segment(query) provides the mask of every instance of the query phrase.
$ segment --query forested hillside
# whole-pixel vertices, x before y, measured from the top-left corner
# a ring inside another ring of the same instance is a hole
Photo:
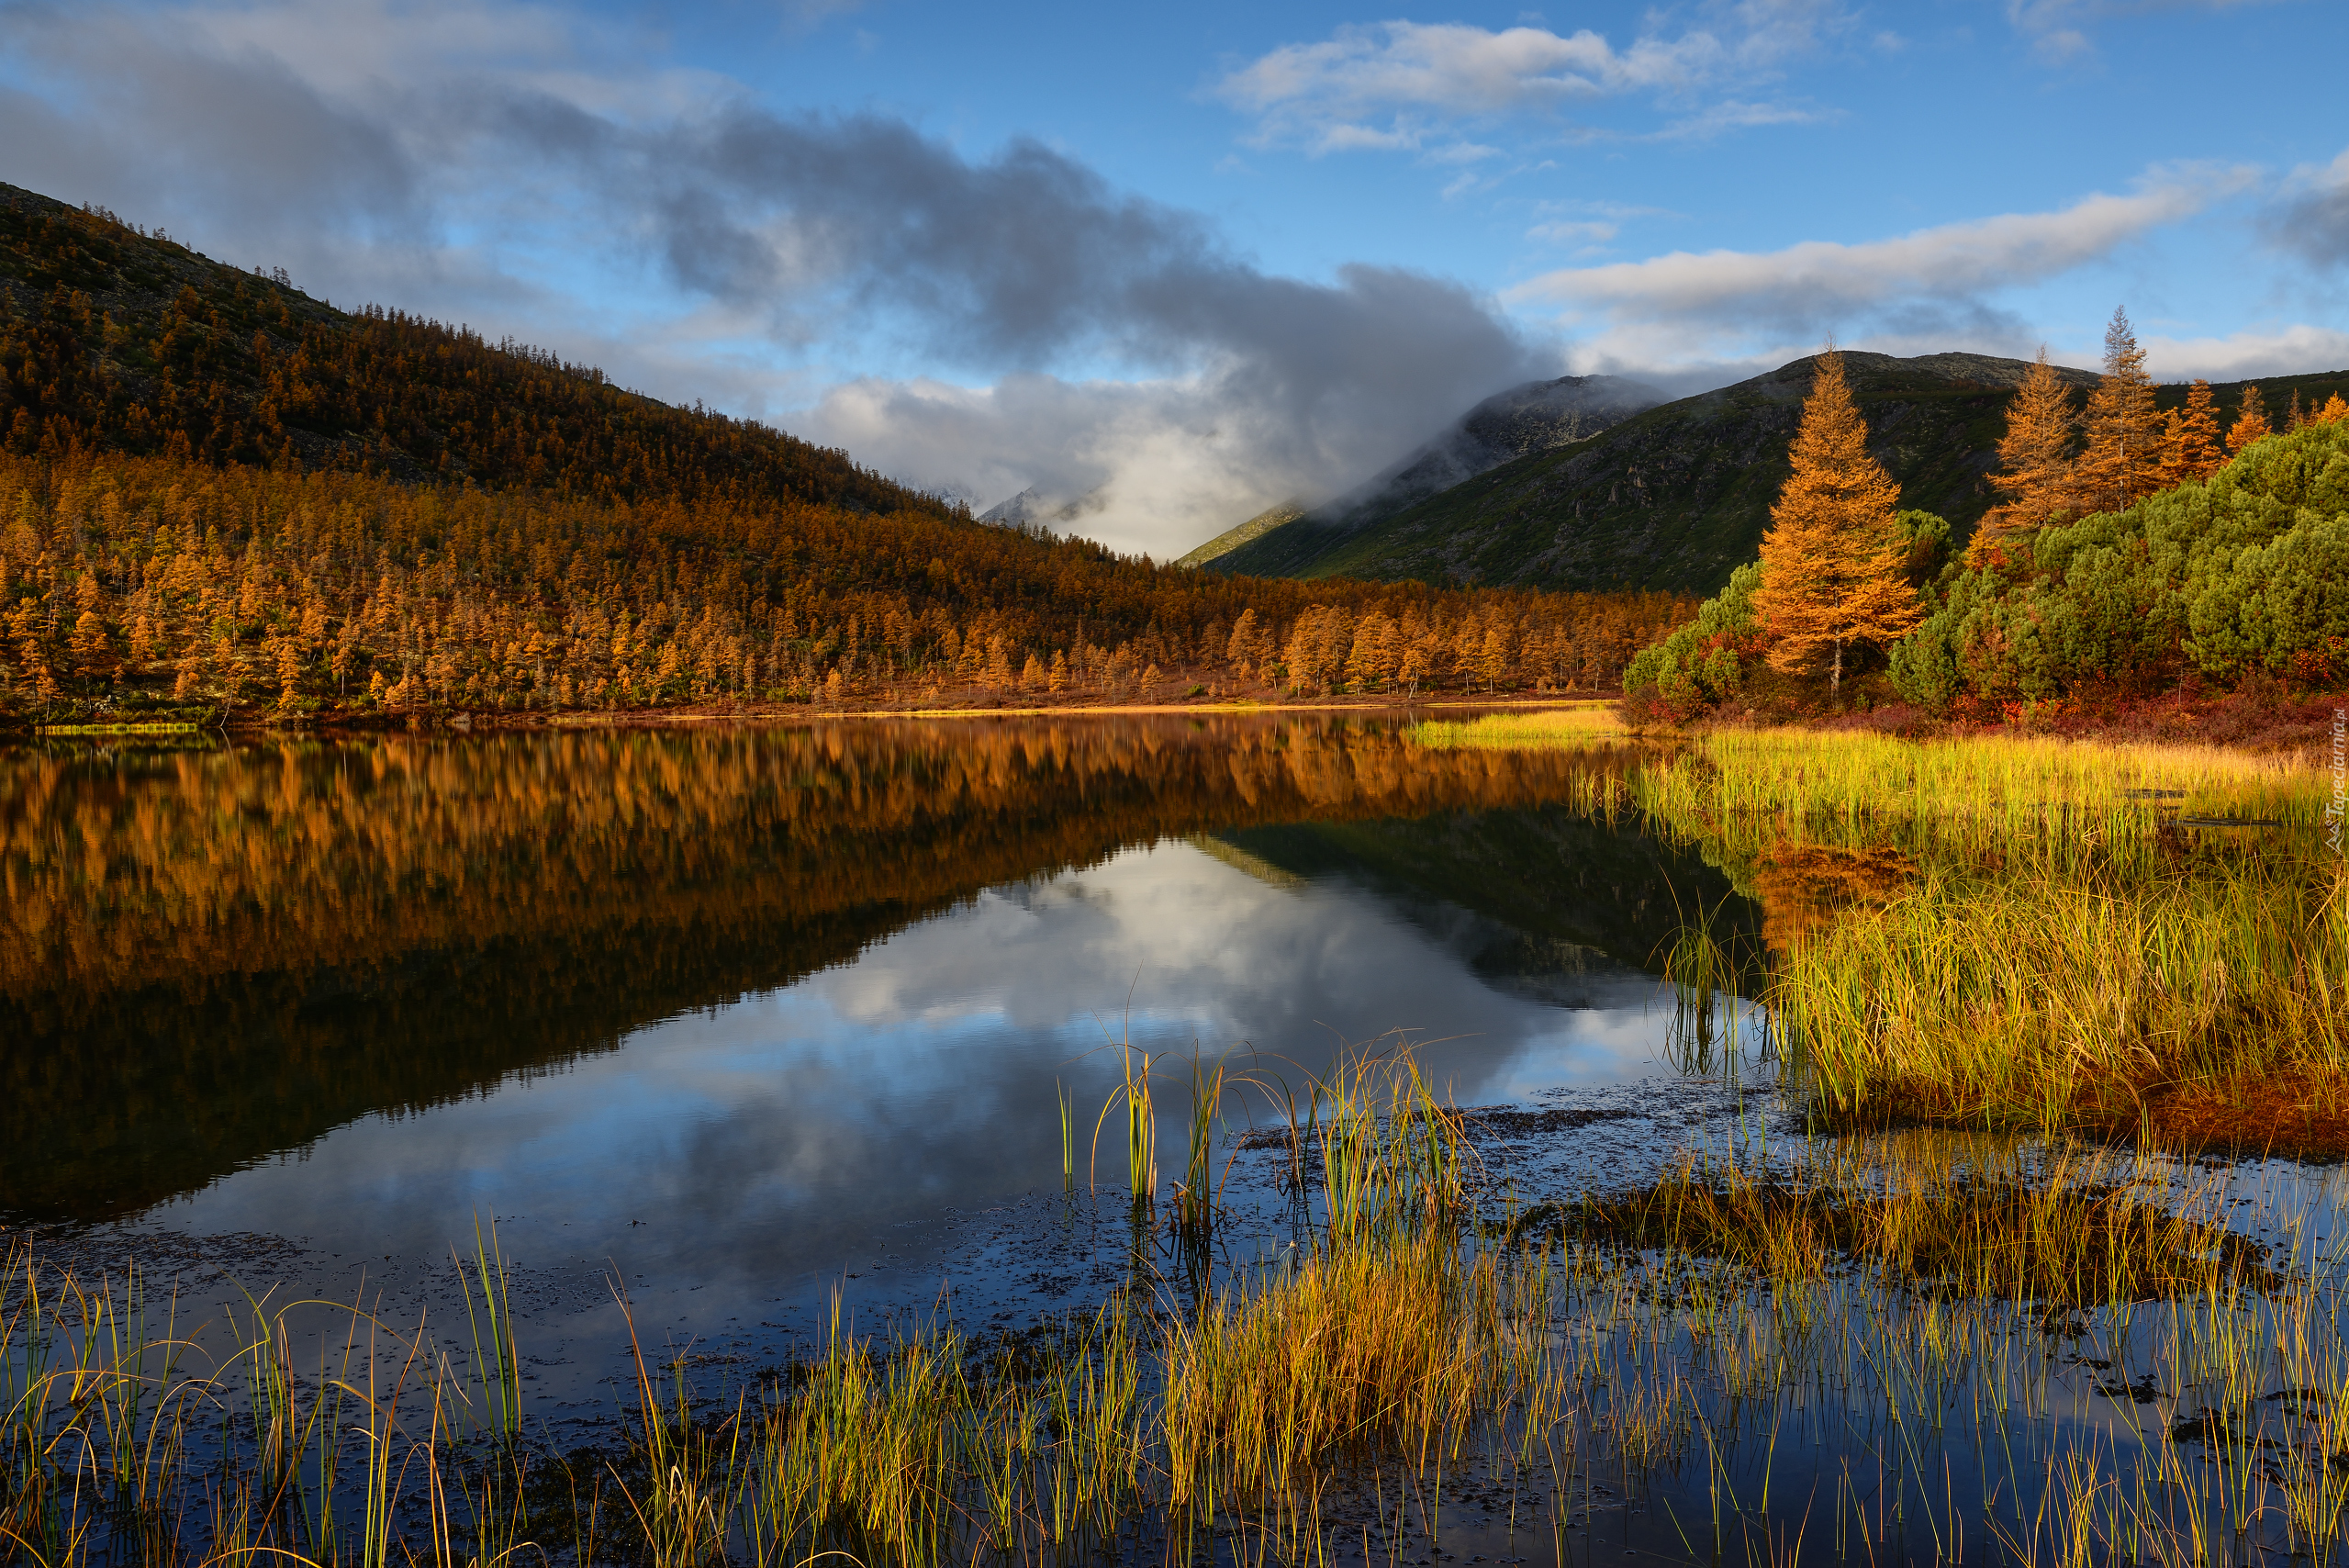
[[[1153,700],[1192,694],[1599,689],[1689,606],[1663,595],[1573,596],[1207,577],[996,528],[777,431],[622,392],[596,371],[393,312],[339,313],[285,283],[220,265],[112,218],[0,186],[0,714],[50,722],[227,713],[312,721],[431,710],[520,714],[706,704]]]
[[[1595,590],[1628,586],[1707,593],[1721,588],[1735,566],[1755,557],[1774,499],[1789,475],[1788,450],[1815,374],[1815,358],[1803,358],[1762,377],[1647,410],[1587,441],[1516,460],[1356,533],[1292,521],[1221,556],[1215,569]],[[1960,353],[1904,359],[1855,352],[1844,355],[1850,384],[1869,431],[1869,451],[1900,487],[1902,506],[1946,518],[1962,543],[1998,494],[1989,481],[2010,400],[2030,369],[2029,363]],[[2280,415],[2297,402],[2313,408],[2335,392],[2349,393],[2349,371],[2263,382],[2268,408]],[[2231,419],[2243,398],[2243,383],[2214,388],[2222,414]],[[2187,387],[2158,388],[2163,409],[2183,405]],[[2058,371],[2076,389],[2097,383],[2096,372]]]
[[[2333,416],[2258,441],[2209,477],[2148,496],[2130,507],[2045,527],[1935,587],[1924,622],[1892,651],[1891,679],[1906,698],[1939,711],[1967,699],[1989,702],[2130,695],[2175,689],[2188,673],[2224,688],[2254,676],[2325,689],[2349,682],[2349,414],[2332,403]]]
[[[392,310],[338,311],[274,278],[222,265],[105,214],[81,210],[0,184],[0,438],[19,456],[95,448],[209,464],[233,463],[539,487],[557,495],[741,500],[787,498],[867,510],[948,510],[943,504],[859,469],[845,456],[753,422],[667,405],[613,386],[598,369]]]

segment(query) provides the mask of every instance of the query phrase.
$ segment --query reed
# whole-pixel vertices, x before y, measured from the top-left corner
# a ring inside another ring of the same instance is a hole
[[[464,1295],[468,1328],[474,1351],[472,1371],[481,1399],[481,1417],[498,1441],[510,1444],[520,1436],[521,1414],[520,1366],[510,1310],[510,1281],[493,1220],[486,1231],[475,1215],[473,1266],[468,1277],[464,1260],[452,1255],[461,1279],[470,1285]]]
[[[1119,1088],[1108,1098],[1096,1120],[1089,1152],[1089,1174],[1097,1169],[1102,1130],[1115,1114],[1119,1118],[1125,1146],[1129,1193],[1133,1205],[1138,1210],[1154,1204],[1158,1182],[1156,1146],[1157,1130],[1151,1053],[1135,1051],[1128,1041],[1117,1042],[1121,1077]]]
[[[1578,747],[1635,738],[1620,721],[1613,702],[1590,702],[1518,712],[1496,714],[1466,721],[1427,721],[1412,725],[1406,733],[1409,743],[1432,749],[1537,749],[1549,747]]]
[[[2329,801],[2329,779],[2303,757],[2252,755],[2214,746],[2121,745],[1997,735],[1920,742],[1866,733],[1790,730],[1718,731],[1640,774],[1640,803],[1652,816],[1682,825],[1740,815],[1810,821],[1839,820],[1886,827],[1905,823],[1930,823],[1941,833],[1986,830],[2007,837],[2059,832],[2134,835],[2156,830],[2164,805],[2187,815],[2276,820],[2291,825],[2316,825]]]
[[[2327,1147],[2342,1137],[2349,1064],[2349,883],[2339,868],[2272,859],[2226,862],[2119,885],[2032,872],[1989,881],[1934,873],[1886,907],[1835,922],[1781,954],[1766,992],[1790,1066],[1828,1123],[1846,1126],[1914,1117],[2006,1127],[2088,1126],[2109,1131],[2293,1148]],[[2233,1130],[2206,1114],[2214,1104],[2232,1106],[2242,1119]]]
[[[1360,1521],[1345,1558],[1395,1562],[1450,1551],[1464,1508],[1524,1523],[1546,1553],[1591,1555],[1590,1530],[1652,1506],[1693,1558],[1990,1559],[2019,1565],[2339,1558],[2349,1546],[2349,1344],[2341,1333],[2349,1265],[2314,1245],[2289,1194],[2157,1154],[1922,1132],[1695,1157],[1657,1182],[1516,1209],[1477,1164],[1465,1124],[1404,1052],[1362,1052],[1289,1099],[1290,1134],[1321,1180],[1292,1263],[1225,1271],[1215,1289],[1179,1303],[1158,1278],[1135,1276],[1093,1315],[988,1345],[940,1319],[859,1335],[836,1304],[828,1334],[784,1376],[699,1397],[682,1357],[656,1364],[630,1328],[625,1451],[565,1456],[475,1429],[480,1375],[355,1309],[339,1358],[289,1381],[287,1308],[248,1307],[231,1364],[198,1369],[168,1306],[13,1258],[0,1310],[6,1559],[52,1568],[299,1562],[316,1568],[498,1568],[520,1561],[790,1568],[811,1562],[1332,1562],[1334,1517]],[[336,1522],[319,1480],[347,1466],[367,1499],[363,1519]],[[464,1273],[469,1289],[498,1265],[486,1230]],[[1195,1109],[1229,1084],[1199,1072]]]

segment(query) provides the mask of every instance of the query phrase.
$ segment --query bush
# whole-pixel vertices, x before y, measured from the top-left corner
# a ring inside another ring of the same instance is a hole
[[[1751,601],[1762,578],[1759,562],[1738,567],[1721,594],[1702,603],[1696,618],[1634,656],[1627,669],[1623,689],[1629,694],[1644,694],[1673,721],[1684,720],[1717,706],[1743,689],[1751,661],[1760,653],[1763,638]]]
[[[1892,679],[1907,700],[1939,713],[1970,698],[1993,702],[2046,702],[2093,692],[2121,696],[2167,688],[2190,671],[2232,682],[2254,669],[2306,679],[2333,673],[2337,651],[2349,644],[2349,423],[2313,424],[2256,443],[2210,479],[2153,496],[2120,513],[2101,513],[2039,531],[2019,572],[1985,566],[1953,574],[1927,621],[1892,651]]]

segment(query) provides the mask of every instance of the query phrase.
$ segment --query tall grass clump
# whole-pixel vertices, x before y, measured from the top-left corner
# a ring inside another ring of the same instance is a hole
[[[1560,746],[1572,747],[1634,738],[1619,719],[1614,702],[1591,702],[1518,712],[1494,714],[1466,721],[1426,721],[1413,724],[1405,734],[1412,744],[1432,749],[1477,748],[1518,749]]]
[[[1667,824],[1687,829],[1743,814],[1796,822],[1843,821],[1885,829],[1922,823],[1944,837],[1990,842],[2059,833],[2130,836],[2151,833],[2160,821],[2151,803],[2175,804],[2185,812],[2316,824],[2329,800],[2329,779],[2298,757],[2256,756],[2213,746],[2117,745],[2042,737],[1994,736],[1915,741],[1868,733],[1724,729],[1641,774],[1639,790],[1641,806]]]
[[[2349,1083],[2349,879],[2291,861],[2241,860],[2113,887],[2039,873],[1987,881],[1930,874],[1905,896],[1818,929],[1778,957],[1767,994],[1788,1060],[1825,1119],[1840,1125],[1918,1117],[1998,1127],[2188,1131],[2161,1121],[2229,1087],[2244,1114],[2238,1141],[2290,1148],[2298,1139],[2337,1132]],[[2283,1087],[2298,1091],[2299,1127],[2271,1117],[2265,1097]]]
[[[2349,932],[2342,864],[2308,842],[2329,802],[2329,780],[2303,760],[2194,746],[2150,746],[2004,736],[1920,742],[1861,733],[1721,731],[1642,769],[1634,786],[1643,812],[1664,834],[1697,844],[1762,904],[1768,961],[1745,981],[1764,1006],[1783,1066],[1828,1127],[1918,1119],[2020,1131],[2075,1127],[2179,1141],[2349,1153]],[[1693,924],[1672,961],[1683,969],[1704,946]]]

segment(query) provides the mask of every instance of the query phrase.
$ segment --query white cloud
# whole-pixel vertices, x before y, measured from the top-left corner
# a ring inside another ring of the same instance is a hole
[[[1603,246],[1619,237],[1625,225],[1638,218],[1678,216],[1667,209],[1616,202],[1579,200],[1537,202],[1532,210],[1538,221],[1527,230],[1526,238],[1540,242],[1586,251]]]
[[[1405,20],[1342,27],[1324,41],[1284,45],[1225,76],[1214,89],[1225,100],[1257,118],[1258,141],[1299,144],[1316,153],[1375,148],[1418,147],[1446,124],[1524,113],[1553,113],[1570,104],[1633,95],[1683,100],[1725,83],[1763,80],[1843,23],[1840,8],[1809,0],[1751,0],[1726,12],[1726,27],[1695,29],[1672,38],[1646,33],[1621,50],[1590,28],[1564,35],[1530,24],[1495,30],[1459,23],[1422,24]],[[1805,110],[1733,102],[1707,107],[1680,122],[1684,135],[1805,118]]]
[[[1193,375],[1156,379],[1074,381],[1046,375],[1011,375],[985,386],[866,377],[830,388],[813,408],[783,421],[798,434],[854,452],[860,461],[923,487],[959,494],[980,509],[1032,488],[1047,516],[1066,505],[1079,515],[1057,527],[1125,551],[1173,556],[1278,502],[1295,498],[1314,501],[1337,492],[1424,440],[1486,393],[1464,379],[1425,389],[1393,386],[1373,394],[1351,378],[1305,387],[1266,375],[1263,362],[1235,353]]]
[[[2223,336],[2180,339],[2149,335],[2140,340],[2147,353],[2149,371],[2162,380],[2181,381],[2198,377],[2224,381],[2349,368],[2349,332],[2334,328],[2298,323],[2268,330],[2249,330]]]
[[[1653,135],[1657,140],[1704,140],[1734,130],[1773,125],[1818,124],[1841,118],[1836,112],[1785,105],[1728,100],[1671,122]]]
[[[1536,225],[1527,231],[1527,238],[1558,245],[1586,246],[1603,244],[1616,238],[1622,229],[1618,222],[1602,219],[1583,220],[1554,220]]]
[[[2197,167],[2154,171],[2131,196],[2092,195],[2058,212],[2006,215],[1930,228],[1897,238],[1856,243],[1811,240],[1774,252],[1678,252],[1641,261],[1553,271],[1521,285],[1508,296],[1514,303],[1561,306],[1569,322],[1602,330],[1593,351],[1653,365],[1724,357],[1724,348],[1750,351],[1759,344],[1814,343],[1829,331],[1874,330],[1908,335],[1961,330],[2000,337],[2019,325],[1985,303],[1998,290],[2051,277],[2095,261],[2157,228],[2188,218],[2253,182],[2249,170]]]

